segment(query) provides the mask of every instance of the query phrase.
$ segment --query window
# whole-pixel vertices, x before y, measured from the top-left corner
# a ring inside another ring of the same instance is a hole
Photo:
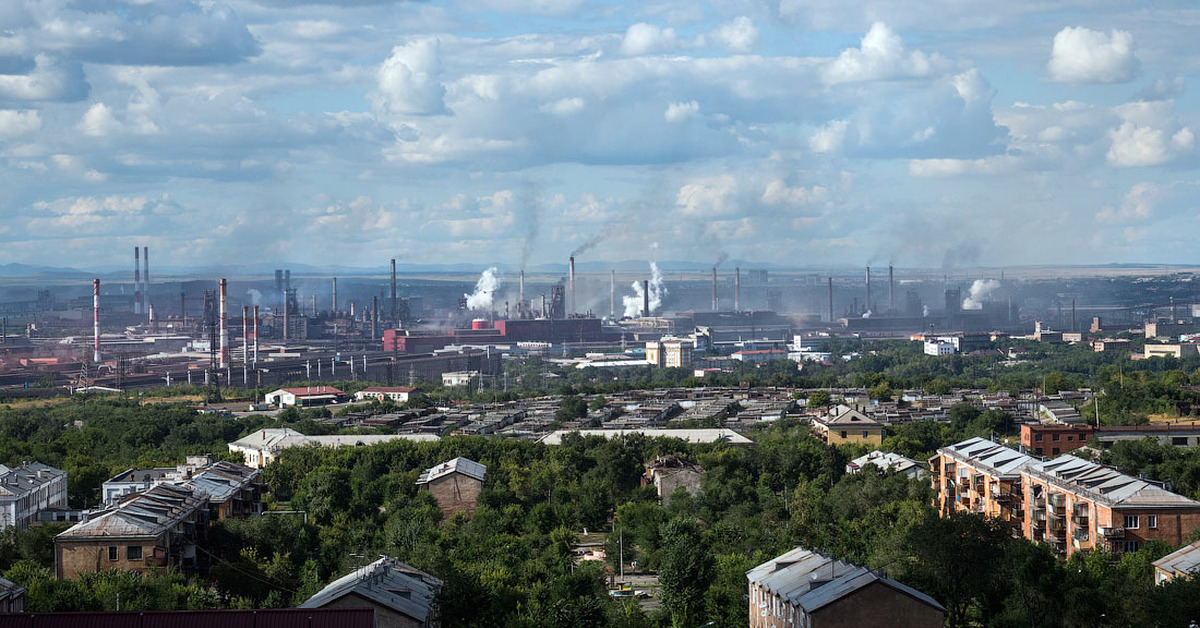
[[[1172,437],[1172,446],[1188,446],[1188,437]]]
[[[1149,529],[1157,529],[1157,515],[1147,515],[1147,525]]]
[[[1060,439],[1061,435],[1058,433],[1054,433],[1052,436],[1052,440],[1056,442],[1060,441]]]
[[[1139,515],[1125,515],[1124,520],[1124,527],[1127,529],[1135,529],[1139,528]]]
[[[1035,439],[1037,442],[1041,442],[1043,439],[1043,434],[1040,433],[1036,434]]]
[[[126,558],[129,560],[141,560],[142,556],[142,546],[127,546],[126,551]]]
[[[1137,552],[1140,548],[1140,541],[1132,540],[1128,540],[1124,542],[1124,551],[1128,553]]]
[[[1052,453],[1053,455],[1057,455],[1060,454],[1060,449],[1057,447],[1056,447],[1052,449]]]
[[[1066,439],[1068,443],[1069,442],[1073,442],[1074,441],[1074,437],[1071,435],[1067,435]]]
[[[108,557],[110,561],[114,561],[118,560],[118,548],[115,546],[108,546]]]
[[[869,432],[865,430],[862,432],[862,436],[865,440],[865,438],[869,438]]]
[[[840,438],[844,439],[847,438],[847,431],[840,431]]]

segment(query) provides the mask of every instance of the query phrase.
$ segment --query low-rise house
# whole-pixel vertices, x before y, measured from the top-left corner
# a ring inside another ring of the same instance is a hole
[[[669,429],[645,428],[634,428],[630,429],[603,429],[559,430],[552,432],[541,438],[539,442],[548,445],[561,445],[564,438],[571,434],[578,434],[585,437],[590,436],[599,436],[610,439],[622,437],[631,434],[637,434],[650,438],[662,437],[667,438],[677,438],[690,443],[708,443],[723,442],[733,445],[754,445],[753,441],[733,430],[725,428]]]
[[[308,436],[289,428],[263,428],[227,445],[231,451],[241,452],[247,465],[257,468],[263,468],[273,460],[285,449],[298,446],[322,446],[331,447],[354,446],[367,446],[395,440],[432,441],[439,440],[439,436],[432,434],[358,435],[326,435]]]
[[[1040,456],[1056,456],[1085,446],[1092,438],[1094,434],[1094,428],[1088,424],[1057,424],[1027,423],[1020,426],[1020,442],[1028,451]]]
[[[846,466],[846,474],[858,473],[864,467],[869,465],[877,467],[882,472],[892,471],[904,474],[911,479],[919,479],[925,477],[927,473],[918,462],[896,453],[875,450],[850,462]]]
[[[440,624],[440,615],[437,603],[437,596],[441,589],[442,581],[394,558],[384,557],[371,564],[355,570],[331,583],[300,605],[299,609],[343,609],[368,608],[374,610],[374,628],[437,628]]]
[[[369,399],[374,399],[380,401],[384,399],[389,399],[398,404],[404,403],[409,401],[411,394],[417,389],[410,387],[369,387],[355,393],[355,400],[362,401]]]
[[[1179,359],[1190,357],[1196,357],[1198,353],[1197,349],[1198,345],[1194,343],[1172,343],[1156,344],[1147,342],[1144,346],[1143,353],[1143,358],[1160,357],[1171,357]]]
[[[183,482],[183,486],[204,494],[208,497],[210,521],[259,515],[263,512],[262,498],[267,488],[261,478],[261,470],[220,460],[192,474],[190,478]]]
[[[682,488],[694,496],[700,493],[704,470],[699,465],[669,454],[657,458],[651,463],[647,465],[642,481],[643,486],[654,486],[659,499],[663,506],[668,506],[671,497],[677,489]]]
[[[1053,548],[1068,557],[1076,551],[1100,548],[1119,553],[1137,551],[1147,541],[1160,540],[1172,545],[1181,545],[1191,532],[1200,526],[1200,503],[1169,491],[1152,482],[1123,474],[1111,468],[1067,454],[1056,459],[1029,464],[1022,472],[1022,488],[1028,514],[1023,532],[1029,540],[1049,543]]]
[[[812,418],[811,427],[813,435],[830,445],[837,445],[849,443],[858,443],[878,446],[882,444],[886,427],[881,423],[854,409],[848,409],[837,414],[825,415],[819,415]]]
[[[748,625],[752,628],[821,628],[873,626],[887,626],[899,628],[941,628],[946,610],[933,598],[867,568],[840,561],[803,548],[796,548],[748,571]]]
[[[19,613],[24,611],[24,603],[26,590],[22,587],[6,579],[0,577],[0,613]]]
[[[1018,535],[1024,522],[1022,472],[1025,467],[1036,462],[1036,458],[983,438],[973,438],[938,450],[937,455],[929,460],[932,486],[934,490],[934,505],[943,516],[957,511],[976,512],[1008,521]]]
[[[296,406],[302,407],[326,405],[340,401],[346,397],[344,392],[332,386],[321,385],[314,386],[279,389],[267,394],[264,399],[265,403],[276,405],[281,408]]]
[[[473,514],[486,474],[486,466],[463,457],[459,457],[425,470],[416,482],[420,490],[429,491],[438,503],[444,517],[449,517],[456,512],[464,512],[469,516]]]
[[[1196,541],[1177,550],[1153,562],[1155,574],[1155,584],[1162,584],[1176,578],[1189,578],[1195,576],[1200,570],[1200,541]]]
[[[14,469],[0,464],[0,530],[9,527],[15,527],[20,531],[39,521],[39,513],[56,509],[67,510],[67,473],[63,471],[38,462],[33,462]]]
[[[109,479],[102,484],[102,502],[106,505],[113,505],[123,497],[127,495],[144,492],[153,487],[166,481],[169,476],[177,471],[177,467],[160,467],[158,468],[137,469],[131,468],[126,470]]]
[[[198,558],[197,544],[204,539],[208,521],[208,497],[202,493],[183,487],[161,484],[143,493],[130,496],[109,510],[100,512],[85,522],[78,524],[56,536],[54,542],[56,574],[57,578],[75,578],[81,574],[113,569],[144,572],[152,568],[167,568],[187,574],[201,572],[206,563]]]

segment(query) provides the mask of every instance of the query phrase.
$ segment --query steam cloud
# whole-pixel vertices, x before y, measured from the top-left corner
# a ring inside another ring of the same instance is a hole
[[[498,271],[497,267],[490,267],[483,272],[477,282],[473,293],[469,295],[464,294],[467,300],[467,307],[471,310],[491,310],[493,305],[493,296],[500,285],[500,281],[497,275]]]
[[[967,296],[962,303],[962,309],[967,310],[981,310],[983,307],[983,302],[989,298],[994,291],[998,290],[1001,286],[999,281],[992,279],[986,280],[975,280],[972,285]]]
[[[649,283],[649,301],[650,311],[653,312],[662,306],[662,299],[667,293],[661,273],[655,262],[650,262],[651,276]],[[644,298],[643,287],[641,281],[634,281],[631,286],[635,294],[621,298],[624,308],[624,316],[634,318],[641,317]]]
[[[248,289],[247,293],[251,306],[259,306],[263,304],[261,302],[262,296],[261,292],[255,289]]]

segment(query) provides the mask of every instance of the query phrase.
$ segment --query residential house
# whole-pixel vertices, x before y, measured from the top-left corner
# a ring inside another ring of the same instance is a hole
[[[1034,541],[1045,542],[1068,557],[1076,551],[1098,548],[1120,553],[1137,551],[1148,540],[1161,540],[1176,546],[1181,545],[1191,532],[1200,526],[1200,503],[1169,491],[1155,483],[1123,474],[1111,468],[1070,455],[1026,465],[1022,474],[1022,489],[1028,514],[1023,529],[1025,537]]]
[[[1178,577],[1187,578],[1194,576],[1200,569],[1200,541],[1196,541],[1177,550],[1153,562],[1155,574],[1155,584],[1162,584]]]
[[[95,628],[99,627],[126,628],[208,628],[215,626],[234,628],[377,628],[375,615],[370,608],[340,609],[290,609],[232,609],[210,610],[136,611],[41,612],[37,613],[0,614],[0,628]]]
[[[136,469],[131,468],[114,476],[102,484],[102,502],[106,505],[112,505],[118,502],[123,496],[144,492],[152,487],[165,482],[169,476],[177,471],[177,467],[161,467],[157,468]]]
[[[850,462],[846,466],[846,474],[859,473],[866,465],[874,466],[884,472],[894,472],[901,473],[911,479],[922,479],[928,474],[923,467],[916,461],[895,453],[875,450]]]
[[[1094,428],[1088,424],[1057,424],[1027,423],[1020,426],[1020,443],[1029,451],[1039,456],[1057,456],[1084,446],[1091,440],[1094,434]]]
[[[796,548],[748,571],[748,625],[752,628],[791,628],[795,626],[810,628],[833,628],[871,626],[882,626],[898,628],[939,628],[943,627],[945,608],[931,597],[864,567],[837,560],[803,548]]]
[[[395,440],[432,441],[439,440],[439,436],[431,434],[344,435],[328,435],[308,436],[289,428],[263,428],[227,445],[231,451],[241,452],[247,465],[257,468],[263,468],[273,460],[285,449],[298,446],[323,446],[330,447],[353,446],[367,446]]]
[[[81,574],[113,569],[144,572],[152,568],[167,568],[187,574],[201,571],[206,564],[197,554],[197,544],[204,539],[208,521],[208,497],[202,493],[183,487],[161,484],[143,493],[129,496],[112,508],[74,526],[55,537],[55,564],[57,578],[74,578]]]
[[[448,518],[456,512],[465,512],[468,516],[472,515],[476,507],[478,495],[482,488],[486,474],[486,466],[463,457],[459,457],[425,470],[419,477],[416,483],[420,490],[429,491],[438,503],[444,517]]]
[[[980,513],[1008,521],[1013,528],[1014,533],[1019,533],[1024,520],[1022,485],[1022,469],[1038,460],[1033,457],[983,438],[973,438],[938,450],[937,455],[929,460],[932,486],[934,490],[934,505],[943,516],[964,511]]]
[[[346,397],[344,392],[332,386],[320,385],[314,386],[278,389],[267,394],[264,399],[265,403],[276,405],[281,408],[293,406],[304,407],[326,405],[340,401]]]
[[[409,401],[411,394],[417,389],[410,387],[369,387],[355,393],[355,400],[362,401],[369,399],[374,399],[380,401],[384,399],[389,399],[397,404],[401,404]]]
[[[208,496],[210,521],[259,515],[263,512],[262,500],[266,487],[261,477],[261,470],[225,461],[218,461],[194,473],[181,485]]]
[[[885,434],[885,426],[857,410],[849,409],[837,414],[814,416],[811,422],[811,430],[815,436],[830,445],[837,445],[849,443],[858,443],[876,446],[881,445]]]
[[[6,579],[0,577],[0,613],[20,613],[24,611],[24,603],[26,589]]]
[[[642,479],[642,486],[654,486],[659,499],[663,506],[668,506],[671,497],[677,489],[682,488],[695,497],[701,490],[701,483],[704,473],[703,468],[696,464],[669,454],[657,458],[647,466]]]
[[[20,531],[39,521],[39,515],[46,511],[67,508],[67,473],[63,471],[38,462],[31,462],[15,469],[0,464],[0,530],[14,526]]]
[[[431,575],[390,557],[384,557],[371,564],[355,570],[331,583],[300,605],[299,609],[343,609],[368,608],[374,610],[374,628],[436,628],[441,625],[437,597],[443,582]]]

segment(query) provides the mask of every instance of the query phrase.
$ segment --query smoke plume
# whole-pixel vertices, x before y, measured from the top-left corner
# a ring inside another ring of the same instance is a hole
[[[520,270],[525,270],[537,240],[540,229],[540,202],[535,185],[527,181],[523,187],[520,197],[518,219],[524,229],[524,235],[522,245],[520,263]]]
[[[661,273],[655,262],[650,262],[651,276],[649,283],[649,303],[650,311],[653,312],[662,306],[662,298],[668,293]],[[635,294],[622,297],[624,309],[624,316],[634,318],[641,317],[644,297],[643,287],[641,281],[634,281],[631,286]]]
[[[248,298],[251,306],[259,306],[263,304],[261,302],[262,296],[261,292],[255,289],[248,289],[247,292]]]
[[[972,285],[967,296],[962,303],[962,309],[967,310],[981,310],[983,307],[983,302],[989,298],[994,291],[998,290],[1001,286],[999,281],[992,279],[985,280],[975,280]]]
[[[608,233],[604,231],[600,231],[594,235],[585,242],[576,248],[571,252],[570,256],[575,257],[593,248],[606,239]]]
[[[491,310],[493,305],[493,296],[500,285],[500,281],[497,275],[498,269],[495,267],[490,267],[483,272],[477,282],[473,293],[469,295],[463,294],[466,298],[468,310]]]
[[[714,262],[713,267],[716,268],[720,267],[724,262],[728,260],[729,256],[725,251],[721,251],[716,261]]]
[[[959,267],[974,264],[978,262],[980,255],[979,247],[972,243],[964,243],[959,245],[948,248],[944,254],[942,268],[946,271]]]

